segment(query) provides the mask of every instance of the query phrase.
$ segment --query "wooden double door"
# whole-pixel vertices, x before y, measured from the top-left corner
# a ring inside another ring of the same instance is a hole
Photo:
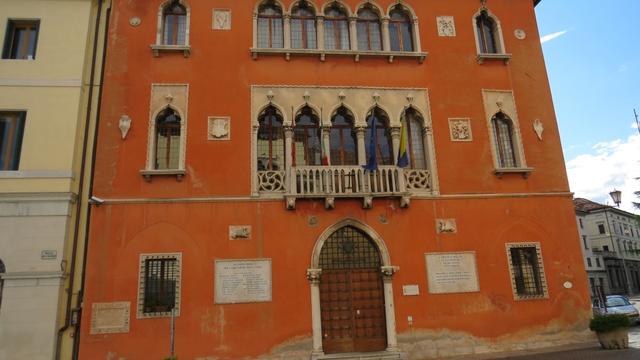
[[[356,228],[347,227],[337,231],[325,244],[321,252],[322,275],[320,281],[321,320],[324,353],[368,352],[385,350],[387,345],[386,336],[386,325],[383,284],[380,269],[380,260],[379,253],[374,243]]]

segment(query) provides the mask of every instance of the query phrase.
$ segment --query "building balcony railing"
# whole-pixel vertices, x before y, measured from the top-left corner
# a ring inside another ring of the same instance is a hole
[[[293,166],[290,171],[290,176],[286,178],[286,171],[258,171],[258,190],[262,193],[284,193],[287,209],[294,209],[296,200],[302,198],[320,198],[325,200],[325,207],[329,209],[335,208],[335,198],[362,198],[364,208],[372,208],[373,198],[394,197],[400,198],[400,207],[409,207],[411,193],[416,192],[426,192],[431,191],[431,174],[429,170],[415,169],[405,169],[394,166],[379,166],[377,170],[372,171],[366,170],[361,166]]]

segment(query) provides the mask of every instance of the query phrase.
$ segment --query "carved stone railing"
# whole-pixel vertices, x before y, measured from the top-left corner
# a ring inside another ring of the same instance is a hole
[[[409,191],[428,191],[432,190],[431,172],[429,170],[415,169],[405,169],[404,173],[406,188]]]
[[[294,209],[296,198],[324,198],[326,208],[333,208],[335,198],[363,198],[363,208],[371,208],[373,197],[391,197],[396,196],[401,198],[401,207],[409,206],[409,198],[405,184],[405,176],[402,169],[395,166],[380,166],[376,171],[368,171],[359,166],[298,166],[291,168],[291,176],[289,180],[289,187],[286,196],[288,209]]]
[[[258,191],[263,192],[284,192],[285,188],[285,171],[257,171],[258,181]]]

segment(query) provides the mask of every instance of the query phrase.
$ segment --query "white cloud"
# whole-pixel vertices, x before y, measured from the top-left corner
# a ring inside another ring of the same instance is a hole
[[[567,33],[570,30],[563,30],[558,32],[557,32],[542,36],[540,39],[540,42],[544,44],[545,43],[552,40],[557,38]]]
[[[632,193],[640,190],[640,180],[636,180],[640,175],[640,135],[635,134],[624,140],[619,139],[608,142],[602,142],[594,145],[592,153],[579,155],[566,163],[571,191],[575,193],[575,197],[583,197],[601,203],[613,204],[608,193],[614,189],[622,191],[622,202],[620,206],[623,210],[638,213],[639,211],[633,209],[631,201],[639,201]]]

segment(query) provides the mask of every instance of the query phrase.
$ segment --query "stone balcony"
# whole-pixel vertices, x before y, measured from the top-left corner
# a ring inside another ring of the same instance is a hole
[[[405,169],[394,166],[381,166],[375,171],[366,170],[361,166],[296,166],[290,168],[290,176],[286,176],[287,171],[257,171],[259,187],[261,193],[279,192],[284,194],[287,209],[295,209],[296,200],[305,198],[324,199],[326,209],[334,209],[336,198],[360,198],[363,202],[363,209],[372,208],[373,198],[399,198],[401,207],[408,207],[412,193],[417,192],[431,192],[431,175],[428,170],[414,169]]]

